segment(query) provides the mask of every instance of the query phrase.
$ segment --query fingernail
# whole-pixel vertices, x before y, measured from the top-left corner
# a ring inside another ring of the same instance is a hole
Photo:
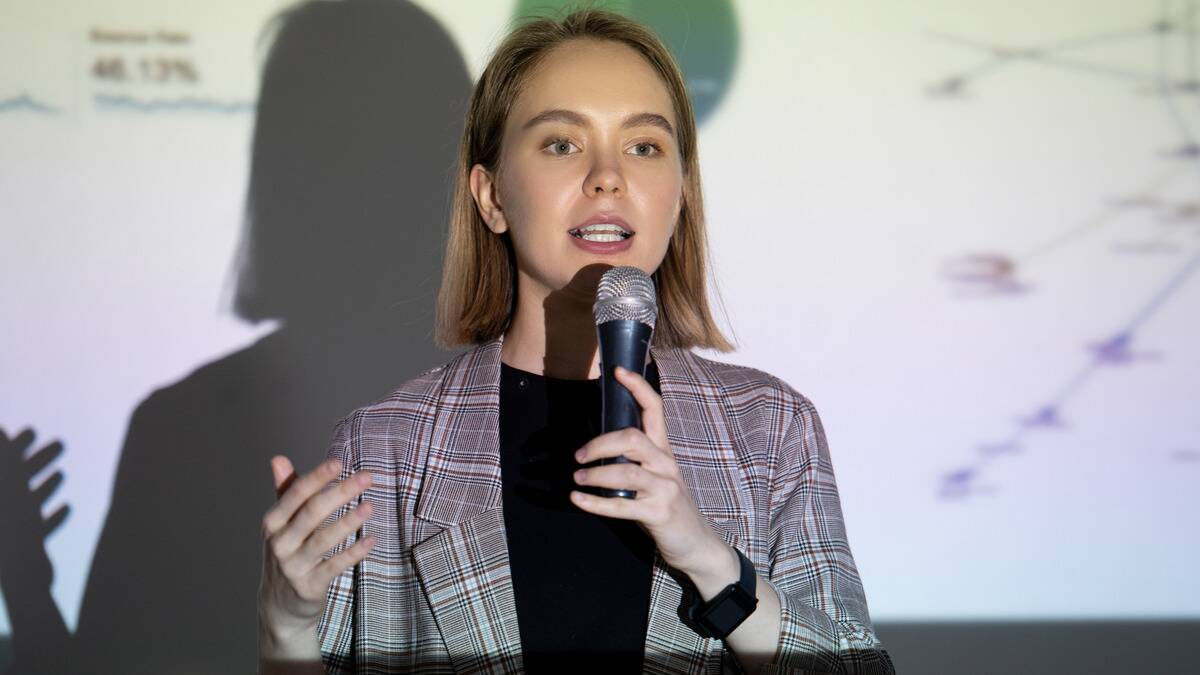
[[[584,458],[585,454],[584,450],[580,449],[575,452],[574,456],[577,462],[582,462]]]
[[[585,478],[587,474],[586,470],[581,469],[574,472],[574,478],[576,482],[582,482]]]
[[[333,473],[337,473],[340,472],[341,466],[339,461],[335,459],[331,459],[326,464],[327,470]]]
[[[359,473],[356,478],[357,483],[362,486],[370,486],[372,479],[369,473]]]

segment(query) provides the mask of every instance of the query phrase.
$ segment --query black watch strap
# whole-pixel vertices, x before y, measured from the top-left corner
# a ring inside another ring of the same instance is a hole
[[[683,621],[702,637],[723,639],[731,633],[747,618],[755,611],[758,601],[756,595],[756,576],[753,565],[741,552],[735,548],[740,564],[740,576],[739,581],[728,586],[705,604],[694,587],[685,587]]]

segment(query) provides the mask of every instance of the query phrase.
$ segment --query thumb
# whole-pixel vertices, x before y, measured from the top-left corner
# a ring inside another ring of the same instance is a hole
[[[291,482],[295,475],[293,466],[289,459],[282,455],[275,455],[270,461],[277,497],[283,493]]]

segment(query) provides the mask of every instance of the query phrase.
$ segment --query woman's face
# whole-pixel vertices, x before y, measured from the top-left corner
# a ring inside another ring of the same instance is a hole
[[[613,41],[575,40],[553,49],[530,75],[506,122],[498,171],[493,174],[478,165],[472,169],[471,188],[487,225],[495,233],[510,232],[515,247],[519,290],[543,297],[566,286],[582,267],[598,263],[636,266],[651,275],[662,261],[681,209],[683,180],[681,159],[674,131],[677,125],[667,87],[652,68],[634,49]]]

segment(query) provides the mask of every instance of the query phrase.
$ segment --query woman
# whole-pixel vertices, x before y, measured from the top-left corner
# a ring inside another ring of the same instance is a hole
[[[329,672],[550,671],[573,667],[699,673],[724,668],[774,672],[893,672],[875,635],[841,520],[840,504],[819,419],[809,400],[766,373],[698,358],[689,347],[730,348],[712,320],[705,298],[705,241],[693,113],[677,67],[659,40],[639,25],[607,11],[582,10],[558,22],[542,19],[518,28],[500,45],[473,92],[460,151],[452,220],[439,302],[439,339],[474,348],[402,386],[384,401],[357,411],[339,423],[327,464],[297,479],[285,457],[272,460],[279,500],[264,518],[265,566],[260,599],[260,653],[264,672]],[[614,265],[634,265],[654,275],[660,310],[646,375],[617,371],[643,410],[643,428],[596,435],[598,359],[591,307],[600,273]],[[635,499],[600,497],[598,488],[635,489]],[[637,464],[593,464],[622,455]]]

